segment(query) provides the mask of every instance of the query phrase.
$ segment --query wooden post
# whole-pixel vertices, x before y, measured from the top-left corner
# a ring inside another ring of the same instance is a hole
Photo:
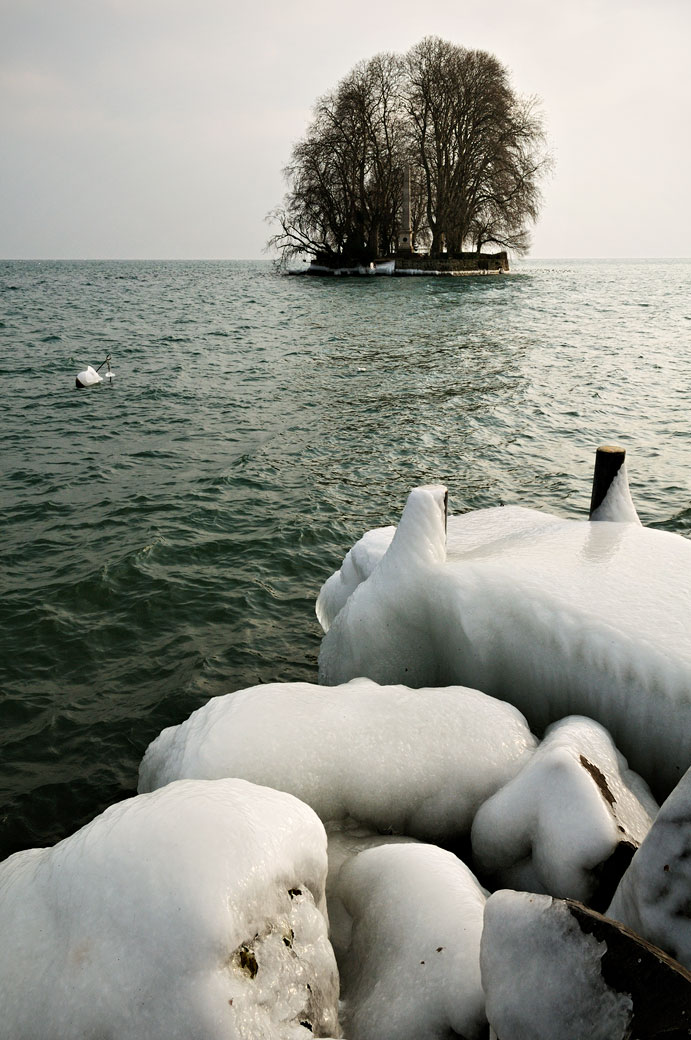
[[[590,519],[604,500],[614,479],[619,472],[624,462],[626,453],[624,447],[605,445],[597,448],[594,472],[590,508]]]

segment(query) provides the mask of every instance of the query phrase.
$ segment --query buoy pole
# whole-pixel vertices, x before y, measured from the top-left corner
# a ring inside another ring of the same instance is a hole
[[[619,472],[625,460],[626,450],[619,446],[604,445],[597,448],[593,478],[590,508],[590,519],[604,500],[614,479]]]

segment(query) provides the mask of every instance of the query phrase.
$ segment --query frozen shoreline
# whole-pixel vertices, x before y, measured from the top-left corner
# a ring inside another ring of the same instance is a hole
[[[644,962],[668,995],[659,1027],[687,1028],[691,998],[691,919],[680,910],[691,896],[691,736],[687,710],[688,626],[689,542],[640,526],[622,469],[586,521],[570,521],[528,509],[498,507],[447,519],[445,488],[412,491],[399,526],[367,533],[320,592],[316,610],[324,628],[322,677],[329,685],[272,683],[216,697],[151,743],[140,766],[140,794],[112,808],[52,849],[21,851],[0,865],[0,928],[6,940],[0,962],[0,1000],[12,1040],[51,1040],[57,1026],[66,1040],[101,1031],[114,1037],[306,1040],[308,1036],[417,1040],[444,1031],[484,1040],[490,1028],[508,1040],[623,1040],[656,1013]],[[472,668],[480,689],[448,683],[449,662]],[[634,772],[603,723],[630,739],[643,778]],[[668,797],[660,809],[648,788],[664,769]],[[520,712],[550,725],[539,741]],[[604,920],[586,908],[601,907],[615,919]],[[601,688],[599,700],[583,700],[590,687]],[[594,706],[603,713],[599,723],[586,716]]]

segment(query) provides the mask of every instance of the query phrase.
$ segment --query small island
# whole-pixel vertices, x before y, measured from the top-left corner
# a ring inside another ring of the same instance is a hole
[[[429,36],[403,55],[384,53],[359,63],[335,88],[316,101],[312,121],[283,172],[289,188],[282,205],[268,216],[279,228],[266,247],[278,253],[282,267],[298,258],[308,266],[296,272],[320,275],[499,275],[509,270],[508,254],[524,255],[530,247],[529,227],[537,218],[541,202],[540,183],[551,164],[537,98],[520,96],[510,84],[508,71],[493,54],[460,46]]]
[[[404,256],[377,258],[366,264],[359,263],[351,264],[342,262],[334,264],[331,257],[318,255],[306,268],[289,270],[289,274],[297,275],[340,276],[368,276],[375,275],[398,276],[438,275],[456,276],[493,275],[509,272],[508,256],[505,250],[495,253],[468,253],[437,258],[424,254],[411,254]]]

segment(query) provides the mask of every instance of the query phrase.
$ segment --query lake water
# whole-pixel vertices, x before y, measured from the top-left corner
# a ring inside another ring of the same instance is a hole
[[[622,443],[627,449],[631,488],[642,522],[687,534],[691,531],[691,261],[566,261],[518,262],[509,277],[327,280],[281,276],[266,262],[0,262],[1,487],[2,555],[0,574],[0,858],[20,848],[53,843],[134,790],[143,750],[163,727],[179,722],[211,696],[266,681],[315,680],[320,633],[313,610],[317,591],[355,539],[370,527],[396,522],[410,488],[421,483],[446,483],[452,512],[508,502],[576,517],[587,515],[594,452],[599,443]],[[113,355],[114,383],[83,392],[74,388],[75,374],[89,363],[99,365],[109,351]]]

